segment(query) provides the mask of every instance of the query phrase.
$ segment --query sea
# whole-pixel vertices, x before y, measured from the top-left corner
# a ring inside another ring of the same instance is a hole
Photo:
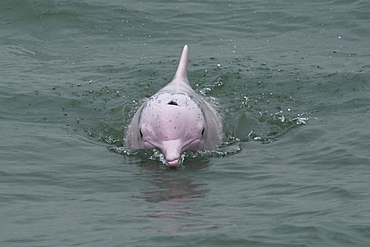
[[[225,246],[293,247],[330,246],[370,246],[370,2],[366,0],[278,0],[174,1],[156,0],[0,0],[0,246],[29,247],[64,246],[202,247]],[[164,156],[157,150],[131,150],[124,147],[124,133],[134,114],[144,101],[172,80],[184,44],[189,46],[189,80],[194,90],[216,104],[223,121],[223,144],[215,150],[184,152],[182,165],[171,170],[162,161]]]

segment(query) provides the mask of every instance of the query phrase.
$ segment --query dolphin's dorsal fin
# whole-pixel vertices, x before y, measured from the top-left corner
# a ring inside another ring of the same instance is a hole
[[[188,82],[187,74],[188,56],[188,47],[189,46],[185,45],[182,52],[178,66],[177,70],[174,76],[173,81],[177,80],[176,79]]]

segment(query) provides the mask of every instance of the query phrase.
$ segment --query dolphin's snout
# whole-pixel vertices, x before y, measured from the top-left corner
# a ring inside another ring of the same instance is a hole
[[[169,166],[177,166],[179,163],[180,157],[180,153],[175,151],[169,151],[165,150],[164,153],[166,161]]]
[[[176,166],[179,164],[181,152],[181,141],[175,140],[171,140],[173,141],[167,141],[163,143],[162,150],[166,160],[169,166]]]
[[[179,159],[170,160],[166,159],[166,160],[168,164],[168,165],[173,167],[178,165],[179,163]]]

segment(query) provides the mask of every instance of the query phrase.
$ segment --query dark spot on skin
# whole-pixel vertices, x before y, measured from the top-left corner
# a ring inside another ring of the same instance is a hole
[[[173,105],[178,106],[178,103],[174,101],[170,100],[172,101],[168,102],[168,105]]]
[[[204,127],[201,134],[203,137],[205,130],[205,128]]]

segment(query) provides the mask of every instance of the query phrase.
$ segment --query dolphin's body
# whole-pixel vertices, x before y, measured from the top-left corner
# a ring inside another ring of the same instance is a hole
[[[180,160],[181,153],[186,150],[210,150],[215,148],[221,144],[222,134],[222,125],[221,118],[216,111],[213,105],[205,100],[202,96],[198,95],[191,87],[187,77],[188,47],[186,44],[183,49],[177,70],[173,79],[171,82],[148,99],[137,111],[127,129],[125,140],[125,146],[132,149],[137,149],[158,148],[165,156],[168,166],[177,166]]]

